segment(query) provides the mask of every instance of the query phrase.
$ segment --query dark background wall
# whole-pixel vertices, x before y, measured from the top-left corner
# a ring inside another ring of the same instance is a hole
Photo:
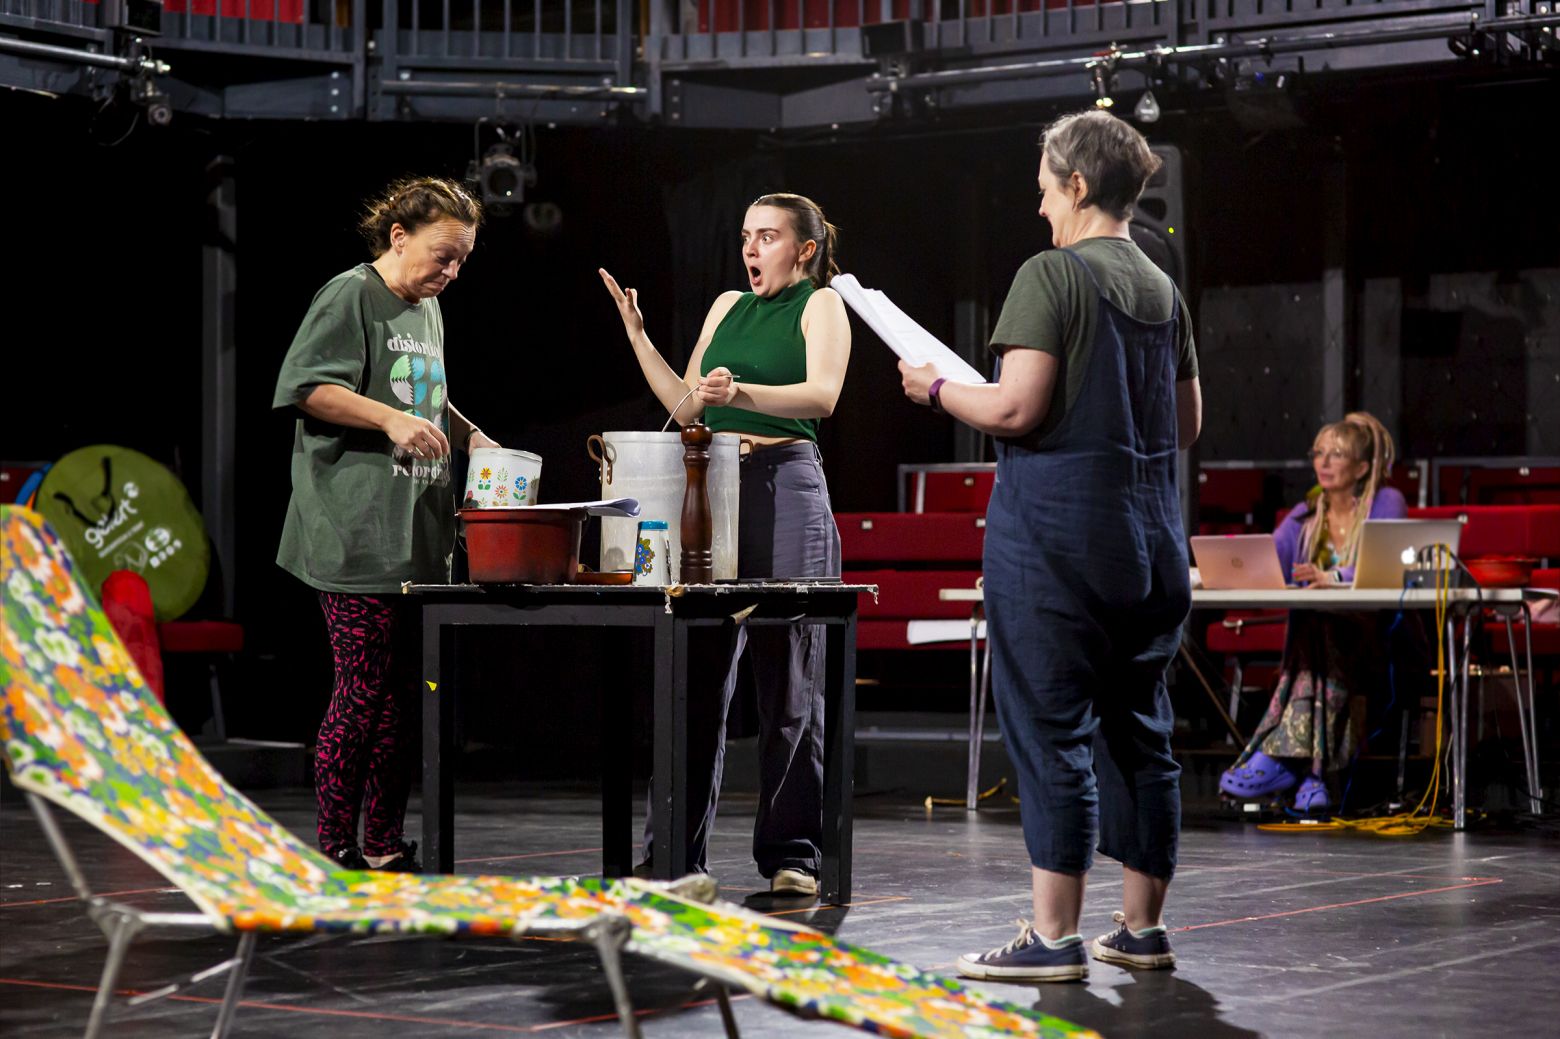
[[[473,151],[469,126],[213,123],[182,117],[160,133],[143,128],[111,147],[87,104],[11,93],[0,96],[10,246],[3,266],[10,309],[1,456],[48,460],[103,440],[132,446],[175,467],[199,501],[201,268],[208,162],[231,156],[238,192],[238,555],[230,570],[253,649],[231,712],[239,734],[309,739],[328,691],[323,630],[309,592],[271,564],[287,496],[290,420],[269,410],[276,368],[313,293],[329,277],[366,256],[353,227],[362,198],[403,172],[461,175]],[[515,217],[489,222],[468,268],[444,296],[453,401],[503,442],[542,454],[548,498],[591,497],[596,489],[584,438],[605,429],[658,428],[661,421],[594,270],[602,265],[639,290],[653,338],[680,367],[710,298],[742,283],[735,248],[743,201],[762,190],[793,189],[816,197],[843,231],[842,265],[891,296],[933,332],[951,340],[956,299],[977,298],[994,321],[1014,269],[1049,240],[1035,209],[1036,135],[1053,110],[1024,110],[973,123],[788,141],[733,134],[670,134],[643,128],[538,130],[536,198],[562,207],[562,234],[540,238]],[[1255,130],[1215,104],[1167,114],[1150,136],[1182,146],[1189,158],[1186,237],[1197,299],[1205,291],[1316,283],[1324,265],[1328,207],[1345,204],[1350,283],[1395,278],[1403,301],[1401,376],[1405,441],[1443,444],[1462,421],[1425,380],[1477,369],[1491,342],[1508,351],[1557,357],[1552,300],[1502,324],[1434,316],[1453,304],[1433,298],[1435,277],[1487,270],[1520,287],[1523,272],[1560,268],[1548,115],[1560,99],[1554,82],[1471,88],[1453,84],[1361,87],[1302,95],[1291,127]],[[1199,336],[1241,346],[1206,372],[1210,457],[1253,457],[1252,443],[1296,457],[1308,446],[1311,415],[1264,427],[1285,400],[1314,397],[1318,344],[1311,311],[1274,305],[1249,314],[1255,334],[1199,323]],[[950,424],[902,401],[892,355],[859,325],[845,395],[821,442],[837,510],[893,508],[895,464],[952,458]],[[515,704],[483,738],[514,748],[539,732],[568,732],[597,711],[570,689],[631,680],[634,657],[612,658],[585,635],[525,653]],[[1485,453],[1525,453],[1535,432],[1560,444],[1560,419],[1551,411],[1454,435]],[[564,739],[557,757],[590,753]],[[1364,395],[1355,365],[1348,397]]]

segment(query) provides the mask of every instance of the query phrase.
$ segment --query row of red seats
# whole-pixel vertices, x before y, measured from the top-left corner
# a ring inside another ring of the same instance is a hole
[[[1395,467],[1388,481],[1412,504],[1420,502],[1467,505],[1560,505],[1560,465],[1523,464],[1494,460],[1444,461],[1436,465],[1409,463]],[[1269,480],[1283,471],[1254,462],[1249,468],[1204,467],[1198,474],[1199,533],[1231,533],[1270,529],[1277,521],[1272,512],[1273,502],[1267,499]],[[928,498],[955,500],[959,491],[944,486],[952,474],[939,473],[928,484]],[[1293,502],[1282,502],[1281,508],[1288,508]],[[1435,480],[1436,486],[1421,486]]]
[[[845,581],[879,585],[878,597],[861,596],[857,638],[858,649],[948,648],[949,642],[912,644],[909,640],[910,621],[969,619],[970,603],[940,601],[939,592],[945,588],[973,588],[980,576],[985,523],[983,514],[968,512],[935,513],[839,513],[836,518],[841,537]]]
[[[914,649],[908,640],[908,621],[968,618],[968,605],[941,601],[937,594],[944,588],[973,587],[980,574],[985,519],[979,512],[840,513],[837,517],[847,580],[879,585],[878,598],[862,597],[858,646],[865,649]],[[1512,556],[1560,561],[1560,505],[1533,506],[1449,506],[1409,509],[1410,518],[1464,518],[1460,555],[1473,560]],[[1236,630],[1215,622],[1209,629],[1209,648],[1216,653],[1275,652],[1282,646],[1282,625],[1244,626]],[[960,476],[958,488],[971,496],[981,490],[982,473],[967,477],[977,482],[966,486]],[[1541,584],[1542,570],[1532,583]]]

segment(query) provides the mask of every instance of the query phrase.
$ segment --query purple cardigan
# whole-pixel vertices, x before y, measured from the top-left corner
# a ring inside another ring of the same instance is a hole
[[[1292,568],[1297,563],[1304,562],[1301,543],[1301,529],[1307,514],[1306,502],[1302,502],[1292,509],[1274,532],[1275,543],[1286,582],[1292,582]],[[1400,519],[1406,517],[1406,502],[1401,492],[1391,487],[1382,487],[1377,491],[1367,519]],[[1351,566],[1340,568],[1341,580],[1352,581],[1355,569]]]

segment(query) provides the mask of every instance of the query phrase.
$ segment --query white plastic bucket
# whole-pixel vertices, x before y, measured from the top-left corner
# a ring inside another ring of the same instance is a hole
[[[627,570],[634,566],[638,527],[642,520],[665,520],[668,527],[670,577],[676,582],[680,569],[680,522],[685,484],[684,451],[679,432],[608,431],[590,439],[592,459],[599,461],[602,498],[633,497],[641,503],[641,513],[636,519],[602,517],[600,571]],[[713,437],[707,483],[710,500],[713,532],[712,549],[714,579],[735,579],[737,575],[738,518],[740,475],[739,436],[718,433]]]
[[[503,448],[477,448],[471,452],[462,508],[502,508],[535,505],[538,500],[542,457],[529,452]]]

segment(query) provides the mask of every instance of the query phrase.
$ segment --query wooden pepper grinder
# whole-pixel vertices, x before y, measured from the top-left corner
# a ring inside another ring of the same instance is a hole
[[[681,429],[681,440],[685,449],[683,458],[686,480],[680,523],[680,581],[685,584],[705,584],[713,581],[712,536],[712,520],[707,485],[707,478],[713,433],[702,421],[697,419]]]

